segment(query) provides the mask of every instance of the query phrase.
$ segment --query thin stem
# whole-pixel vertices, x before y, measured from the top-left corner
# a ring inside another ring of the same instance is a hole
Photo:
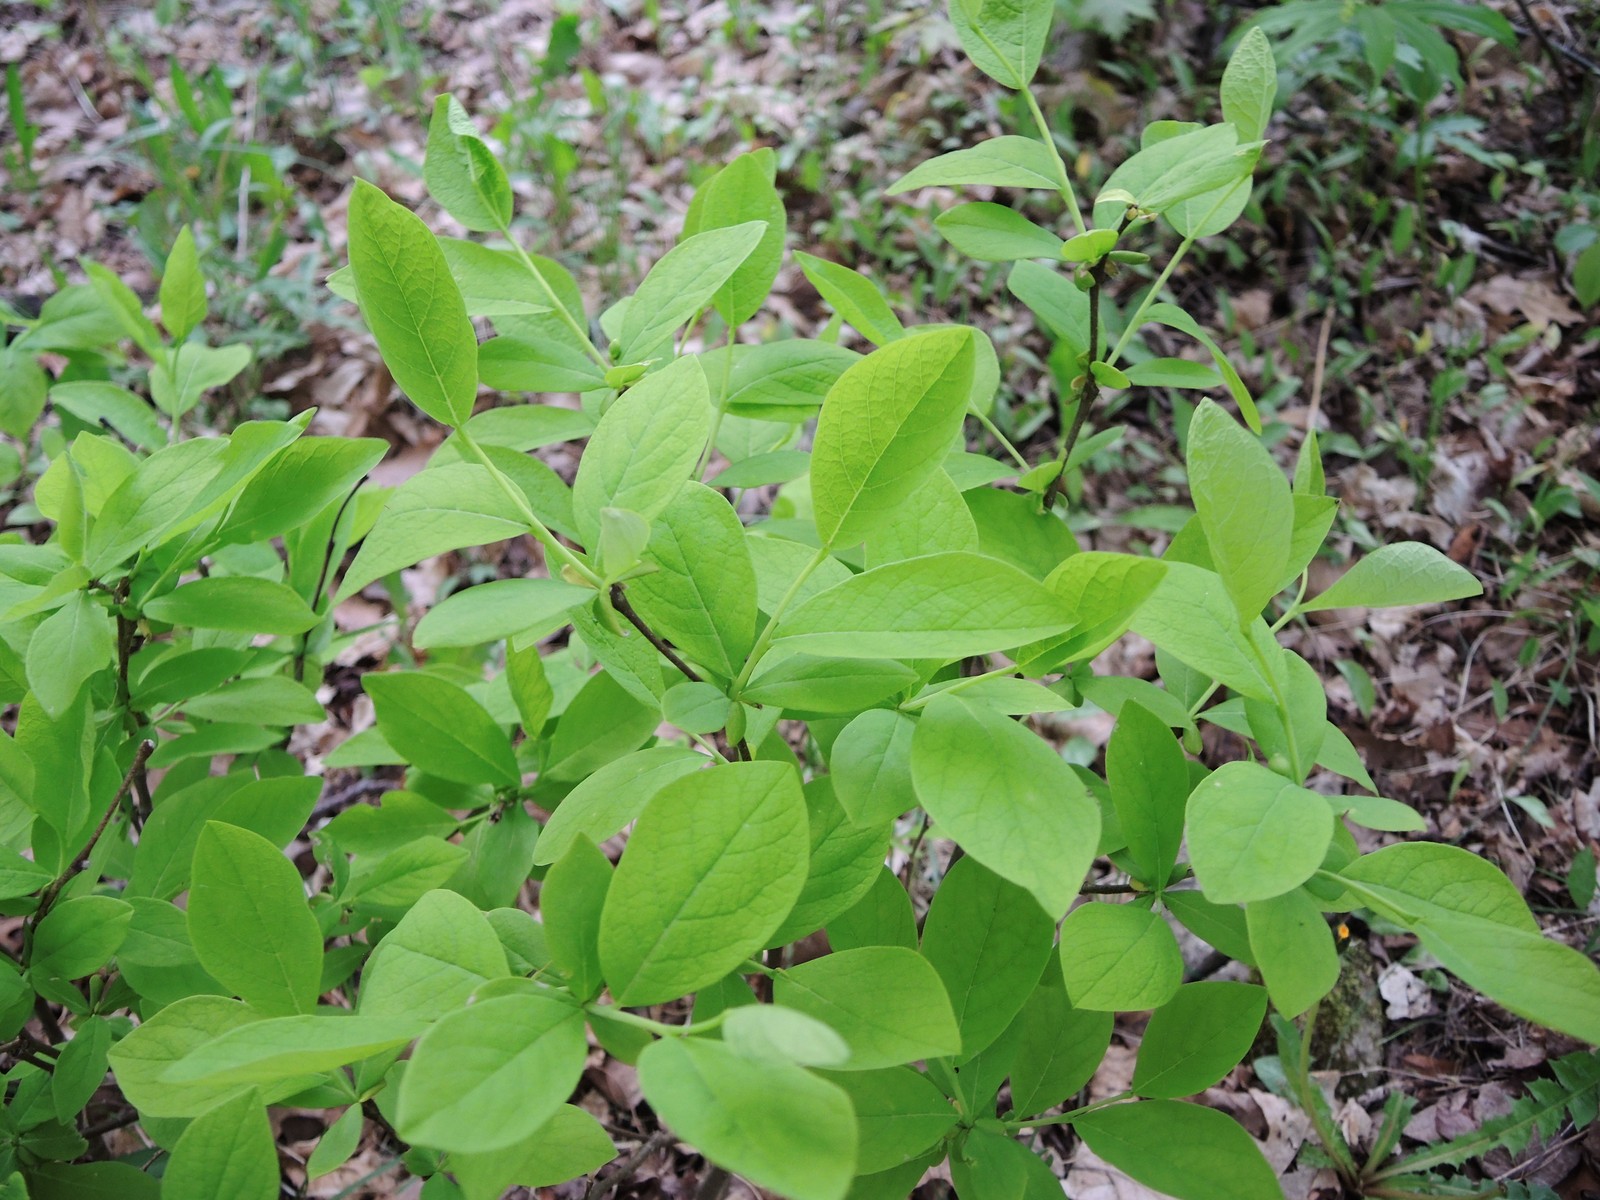
[[[673,1135],[667,1130],[658,1130],[641,1143],[623,1162],[611,1170],[597,1174],[584,1193],[583,1200],[596,1200],[605,1191],[615,1196],[648,1159],[673,1140]]]
[[[1339,1130],[1329,1122],[1326,1106],[1317,1103],[1316,1084],[1311,1078],[1310,1067],[1313,1036],[1321,1003],[1320,999],[1313,1003],[1305,1015],[1299,1051],[1294,1055],[1292,1084],[1296,1092],[1296,1101],[1310,1120],[1323,1149],[1332,1160],[1339,1175],[1347,1184],[1356,1185],[1360,1178],[1348,1146]]]
[[[455,435],[473,456],[486,468],[535,536],[543,545],[548,553],[564,567],[569,567],[591,586],[600,589],[605,581],[557,539],[532,510],[525,495],[497,467],[463,427],[457,429]]]
[[[1222,687],[1220,683],[1212,682],[1189,709],[1190,718],[1196,717],[1211,698]]]
[[[345,513],[364,483],[364,477],[348,493],[337,511],[328,536],[325,552],[312,600],[313,611],[319,606],[327,583],[337,542],[338,531]],[[302,636],[300,648],[294,660],[294,678],[298,683],[303,681],[311,634],[311,630],[307,630]]]
[[[1045,116],[1030,88],[1025,88],[1021,91],[1036,127],[1054,163],[1057,173],[1057,189],[1067,204],[1077,233],[1083,234],[1087,228],[1064,161],[1055,143],[1053,133]]]
[[[1300,605],[1303,600],[1308,589],[1309,575],[1308,571],[1301,574],[1295,599],[1292,603],[1270,628],[1274,635],[1278,632],[1293,619],[1300,615]]]
[[[1076,406],[1070,426],[1065,428],[1056,461],[1058,469],[1043,493],[1044,507],[1048,511],[1058,496],[1064,494],[1067,464],[1090,411],[1099,397],[1099,383],[1093,369],[1100,355],[1100,304],[1105,268],[1103,263],[1091,269],[1091,286],[1088,293],[1089,305],[1088,347]],[[1065,409],[1061,414],[1065,425]]]
[[[1398,923],[1409,928],[1419,923],[1421,918],[1414,913],[1399,908],[1390,898],[1378,895],[1357,881],[1320,868],[1315,872],[1315,876],[1363,898],[1369,906],[1381,913],[1391,914],[1398,919]]]
[[[44,889],[37,908],[27,921],[24,937],[23,962],[30,961],[34,934],[38,926],[49,913],[64,887],[80,870],[79,863],[90,855],[151,755],[155,749],[155,742],[148,739],[140,743],[133,761],[105,812],[83,848],[69,859],[59,875]]]
[[[729,760],[720,747],[711,739],[704,735],[691,733],[688,736],[715,758],[718,763],[726,764]],[[743,746],[743,741],[738,744]]]
[[[1191,235],[1183,240],[1140,303],[1133,316],[1128,322],[1105,360],[1109,365],[1115,365],[1132,336],[1142,324],[1145,313],[1158,296],[1175,269],[1181,262],[1196,239]],[[1222,196],[1200,222],[1198,227],[1202,227],[1232,196],[1238,187],[1249,185],[1250,176],[1240,180]]]
[[[1283,722],[1291,771],[1299,776],[1299,758],[1297,740],[1291,712],[1286,695],[1264,654],[1246,626],[1243,632],[1244,638],[1261,668],[1263,676],[1271,692]],[[1304,777],[1296,777],[1295,783],[1304,783]]]
[[[912,698],[900,706],[901,711],[910,712],[920,710],[937,698],[955,693],[977,684],[994,679],[1018,675],[1019,671],[1017,665],[1009,664],[977,675],[965,677],[952,681],[948,685]]]
[[[124,576],[115,586],[111,597],[116,608],[116,620],[117,678],[114,705],[124,714],[124,721],[130,733],[136,731],[137,720],[130,707],[129,669],[137,630],[136,622],[124,612],[131,585],[131,576]]]
[[[105,1119],[83,1130],[83,1137],[90,1138],[103,1135],[136,1124],[140,1118],[138,1110],[130,1110],[114,1117]]]
[[[609,593],[611,604],[650,644],[691,682],[703,682],[702,677],[663,639],[649,627],[627,599],[623,583],[612,583]]]
[[[726,1010],[704,1021],[678,1025],[655,1021],[613,1005],[595,1003],[589,1006],[590,1011],[600,1014],[605,1018],[646,1030],[661,1036],[685,1036],[708,1032],[721,1026],[727,1014]]]
[[[1074,1120],[1084,1115],[1119,1104],[1133,1098],[1133,1092],[1125,1091],[1118,1094],[1069,1111],[1065,1113],[1018,1122],[1005,1122],[1012,1131],[1044,1127],[1052,1125],[1069,1124]]]
[[[996,425],[987,414],[980,412],[973,413],[982,425],[1009,455],[1024,473],[1030,469],[1030,465],[1014,445]]]
[[[759,662],[769,647],[782,616],[812,573],[829,557],[831,547],[824,545],[802,569],[769,615],[769,620],[759,637],[731,690],[735,698],[745,687]]]
[[[706,444],[693,475],[697,481],[702,478],[715,451],[716,440],[723,422],[731,378],[731,369],[737,330],[729,325],[723,350],[724,360],[722,373],[713,411],[713,419]]]
[[[579,323],[556,295],[553,288],[526,251],[511,234],[509,225],[501,225],[499,229],[526,270],[537,282],[553,310],[579,340],[586,351],[604,371],[612,365],[603,353],[595,346],[588,333]]]

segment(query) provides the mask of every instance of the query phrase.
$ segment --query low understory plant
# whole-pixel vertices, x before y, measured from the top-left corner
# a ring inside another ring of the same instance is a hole
[[[1311,436],[1290,479],[1263,445],[1251,395],[1218,347],[1161,290],[1182,252],[1242,212],[1277,86],[1264,36],[1244,38],[1223,79],[1221,124],[1158,123],[1084,208],[1030,88],[1054,4],[956,2],[950,18],[977,67],[1021,96],[1039,126],[925,162],[894,188],[1035,188],[1062,199],[1059,234],[989,200],[949,207],[939,230],[975,258],[1014,262],[1012,286],[1052,329],[1064,389],[1056,451],[1038,464],[968,452],[967,420],[985,425],[1003,367],[977,329],[905,323],[863,274],[797,255],[835,316],[818,339],[744,340],[783,263],[785,218],[768,150],[738,157],[698,189],[677,245],[593,326],[572,276],[511,240],[512,195],[503,169],[454,99],[435,107],[424,172],[433,199],[478,239],[446,238],[365,182],[350,201],[350,263],[331,283],[356,301],[399,388],[450,433],[425,469],[394,490],[364,484],[381,442],[304,436],[308,416],[183,439],[140,453],[104,427],[52,441],[33,495],[49,540],[0,546],[0,699],[17,706],[15,736],[0,737],[0,902],[23,921],[20,946],[0,966],[0,1033],[8,1059],[0,1173],[12,1195],[270,1199],[281,1186],[269,1106],[328,1110],[332,1122],[296,1180],[327,1175],[371,1136],[438,1196],[482,1200],[595,1172],[616,1155],[610,1132],[574,1099],[593,1045],[631,1065],[654,1117],[721,1170],[794,1200],[898,1199],[942,1162],[965,1200],[1061,1194],[1036,1131],[1060,1124],[1133,1179],[1186,1200],[1280,1197],[1272,1168],[1231,1117],[1190,1101],[1248,1055],[1266,1016],[1307,1023],[1340,971],[1328,915],[1356,910],[1411,931],[1444,968],[1507,1009],[1588,1042],[1600,1041],[1600,971],[1541,930],[1512,883],[1467,849],[1411,840],[1363,854],[1356,841],[1424,830],[1417,812],[1377,792],[1348,739],[1328,720],[1322,677],[1276,635],[1314,610],[1446,602],[1480,592],[1470,574],[1424,544],[1383,546],[1314,596],[1306,574],[1335,516]],[[404,768],[404,785],[313,828],[311,885],[281,851],[307,827],[321,790],[287,739],[325,715],[312,684],[352,636],[332,623],[334,605],[382,582],[404,614],[403,570],[430,556],[531,536],[548,570],[454,592],[404,629],[392,666],[362,679],[377,721],[326,757],[327,766]],[[1181,432],[1195,512],[1159,558],[1081,548],[1065,519],[1073,471],[1115,429],[1088,433],[1110,392],[1143,386],[1218,391],[1243,417],[1203,398]],[[1028,721],[1090,705],[1116,716],[1102,774],[1069,763]],[[158,363],[176,355],[125,287],[101,271],[80,296]],[[1101,295],[1162,220],[1185,240],[1135,306],[1120,315]],[[1127,1091],[1080,1104],[1122,1013],[1151,1012]],[[205,288],[178,261],[162,285],[160,320],[181,348],[205,315]],[[1261,983],[1185,980],[1175,925],[1258,972]],[[1153,321],[1191,335],[1206,358],[1119,363],[1130,336]],[[1130,629],[1155,645],[1159,680],[1098,674],[1090,664]],[[506,393],[578,394],[581,405],[529,402],[475,412],[481,383]],[[1245,758],[1202,763],[1200,722],[1238,734]],[[571,486],[529,451],[588,439]],[[102,1136],[131,1124],[145,1149],[113,1158]]]

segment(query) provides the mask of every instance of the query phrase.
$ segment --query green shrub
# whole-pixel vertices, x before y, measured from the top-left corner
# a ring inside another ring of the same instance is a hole
[[[15,737],[0,737],[0,824],[8,911],[27,917],[18,960],[0,963],[0,1035],[15,1058],[0,1149],[34,1194],[270,1198],[279,1190],[267,1105],[343,1109],[309,1164],[326,1172],[352,1153],[368,1116],[381,1116],[432,1195],[494,1196],[599,1169],[615,1150],[600,1124],[571,1103],[591,1039],[637,1068],[646,1101],[678,1138],[756,1184],[798,1200],[904,1196],[928,1167],[947,1158],[962,1197],[1058,1195],[1050,1169],[1026,1144],[1030,1129],[1068,1123],[1095,1153],[1148,1185],[1189,1200],[1281,1194],[1251,1139],[1228,1116],[1184,1100],[1219,1080],[1246,1055],[1270,1007],[1292,1019],[1314,1008],[1339,972],[1327,914],[1360,909],[1414,932],[1430,954],[1511,1011],[1588,1041],[1600,1040],[1600,971],[1544,937],[1516,889],[1487,862],[1453,846],[1407,842],[1362,855],[1349,828],[1419,831],[1422,819],[1378,794],[1348,740],[1329,722],[1318,672],[1274,635],[1308,611],[1435,603],[1479,592],[1457,565],[1415,543],[1383,547],[1315,597],[1305,572],[1335,517],[1309,438],[1291,482],[1256,437],[1260,420],[1237,372],[1160,285],[1194,239],[1223,230],[1244,207],[1277,81],[1259,34],[1242,41],[1222,83],[1223,123],[1159,123],[1084,209],[1028,90],[1053,5],[958,2],[951,11],[973,62],[1021,92],[1041,129],[939,157],[898,183],[1057,191],[1069,237],[986,201],[952,208],[941,231],[976,257],[1015,262],[1011,285],[1058,337],[1072,387],[1062,399],[1060,446],[1043,464],[1019,466],[966,452],[962,431],[992,403],[1001,367],[983,333],[904,323],[863,275],[819,259],[800,259],[836,317],[819,340],[744,341],[784,252],[784,211],[768,151],[741,156],[699,188],[682,237],[630,296],[599,315],[602,344],[575,282],[509,240],[513,196],[497,162],[453,99],[432,118],[425,174],[433,198],[489,243],[438,237],[406,209],[359,183],[350,207],[350,266],[333,282],[355,299],[398,386],[451,433],[426,469],[392,491],[362,485],[379,442],[302,436],[308,417],[178,440],[177,403],[165,423],[103,380],[43,438],[48,464],[33,486],[48,541],[1,546],[0,699],[20,705]],[[427,557],[532,534],[549,577],[504,579],[455,593],[430,609],[395,654],[417,657],[364,679],[377,725],[337,748],[329,765],[407,767],[405,788],[341,813],[315,832],[317,894],[280,851],[306,826],[321,783],[283,748],[324,710],[308,684],[347,638],[332,627],[333,605]],[[1203,399],[1184,432],[1195,513],[1160,558],[1080,549],[1060,512],[1102,390],[1161,386],[1226,392],[1246,423]],[[132,338],[157,370],[206,361],[190,334],[206,311],[192,256],[173,254],[160,298],[169,343],[113,276],[28,324],[7,352],[15,370],[48,345]],[[1116,716],[1104,777],[1068,763],[1022,719],[1092,704]],[[107,1066],[159,1155],[77,1165]],[[1101,292],[1159,219],[1184,239],[1113,341]],[[1110,1044],[1114,1013],[1153,1010],[1128,1093],[1066,1112]],[[883,865],[896,842],[931,831],[961,851],[920,922],[903,881]],[[1185,982],[1172,920],[1259,972],[1264,984]],[[1155,321],[1195,336],[1213,363],[1160,359],[1120,366],[1129,338]],[[1095,674],[1089,663],[1130,628],[1156,645],[1161,682]],[[1199,721],[1240,733],[1252,756],[1211,769],[1199,762]],[[534,404],[474,412],[480,389],[581,393],[581,409]],[[588,439],[571,487],[528,451]],[[777,487],[769,514],[747,523],[746,488]],[[1338,796],[1306,786],[1316,767],[1346,779]],[[824,929],[830,952],[805,958],[788,949]],[[859,355],[839,341],[843,324],[876,347]],[[619,863],[598,848],[632,825]],[[538,878],[538,920],[517,905]]]

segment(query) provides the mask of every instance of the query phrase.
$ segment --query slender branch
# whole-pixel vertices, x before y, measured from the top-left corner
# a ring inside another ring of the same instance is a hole
[[[1146,293],[1104,361],[1115,366],[1127,344],[1143,323],[1144,316],[1148,309],[1157,299],[1162,289],[1176,268],[1184,258],[1196,239],[1193,235],[1184,238],[1151,287]],[[1201,220],[1198,227],[1203,227],[1222,206],[1228,202],[1238,187],[1250,185],[1251,175],[1241,179],[1221,197]]]
[[[731,370],[738,331],[734,326],[728,326],[723,351],[724,359],[718,391],[714,406],[712,423],[706,444],[693,474],[693,480],[701,480],[715,452],[716,441],[725,417],[731,378]]]
[[[337,542],[339,528],[346,511],[365,482],[363,477],[348,493],[338,509],[329,532],[323,560],[312,599],[313,611],[320,605],[327,583]],[[303,681],[311,634],[311,630],[307,630],[302,636],[300,648],[294,662],[294,678],[298,683]]]
[[[91,1138],[109,1133],[132,1125],[138,1122],[140,1118],[138,1111],[131,1109],[114,1117],[107,1118],[81,1131],[85,1138]]]
[[[111,592],[115,608],[117,661],[115,707],[121,711],[124,726],[129,734],[138,734],[145,723],[143,714],[135,711],[131,706],[130,671],[131,658],[140,645],[137,621],[124,611],[131,586],[131,574],[123,577]],[[132,790],[133,800],[129,807],[131,821],[135,829],[141,829],[143,821],[153,810],[153,802],[145,776],[144,767],[140,762],[134,777]]]
[[[489,471],[496,484],[512,503],[529,529],[545,548],[548,554],[564,567],[568,567],[591,586],[599,588],[603,581],[593,570],[557,539],[554,534],[533,511],[526,497],[516,485],[504,475],[472,437],[463,426],[457,429],[455,435],[474,458]]]
[[[703,1177],[695,1195],[695,1200],[722,1200],[728,1189],[731,1179],[730,1173],[724,1168],[711,1163],[708,1173]]]
[[[557,295],[551,285],[526,251],[511,234],[509,223],[499,224],[499,231],[506,239],[520,262],[537,283],[556,315],[579,340],[585,350],[603,371],[612,365],[603,353],[597,349],[587,331],[578,322]]]
[[[79,863],[90,855],[137,778],[142,772],[148,759],[155,749],[155,742],[148,739],[140,743],[132,763],[107,809],[83,848],[69,860],[61,872],[43,891],[38,907],[28,919],[25,929],[23,958],[25,962],[30,961],[34,934],[38,926],[48,914],[65,886],[80,870]]]
[[[1029,469],[1029,465],[1013,443],[1004,434],[987,414],[980,412],[973,413],[985,429],[1001,446],[1024,473]]]
[[[591,1010],[602,1015],[606,1018],[646,1030],[659,1036],[684,1036],[708,1032],[721,1026],[726,1015],[726,1010],[704,1021],[678,1025],[653,1020],[631,1012],[614,1005],[597,1003],[589,1006]]]
[[[1047,511],[1052,507],[1057,497],[1064,494],[1067,464],[1090,411],[1098,400],[1100,385],[1093,369],[1100,356],[1100,309],[1105,266],[1103,261],[1091,269],[1091,286],[1089,290],[1089,333],[1087,354],[1072,422],[1064,432],[1057,458],[1058,470],[1044,492],[1044,506]]]
[[[1541,25],[1532,13],[1526,0],[1516,0],[1517,5],[1539,45],[1550,60],[1559,84],[1565,89],[1570,83],[1563,58],[1557,51]]]
[[[1133,1098],[1133,1092],[1126,1091],[1060,1114],[1017,1122],[1005,1122],[1014,1131],[1036,1128],[1052,1125],[1069,1124],[1074,1120],[1095,1111],[1116,1105]]]
[[[770,645],[782,616],[799,592],[804,583],[829,556],[831,547],[826,544],[818,549],[814,556],[802,569],[769,615],[769,620],[759,636],[742,670],[734,682],[732,689],[735,699],[749,681],[761,659]]]
[[[1045,116],[1030,88],[1024,87],[1021,93],[1024,98],[1036,127],[1051,157],[1057,172],[1057,189],[1067,203],[1076,231],[1080,234],[1086,232],[1087,227],[1063,159],[1055,143],[1053,133]]]
[[[584,1193],[583,1200],[596,1200],[604,1192],[615,1196],[653,1154],[658,1152],[674,1138],[669,1131],[662,1129],[652,1134],[622,1162],[612,1170],[596,1174]]]
[[[123,712],[125,725],[130,733],[137,729],[137,721],[129,706],[130,694],[129,671],[136,633],[136,623],[122,610],[128,599],[131,583],[131,576],[124,576],[116,585],[112,593],[112,600],[116,608],[116,626],[117,674],[115,706]]]
[[[914,697],[899,706],[902,712],[913,712],[924,708],[938,698],[956,693],[977,684],[1000,678],[1017,677],[1023,673],[1016,664],[1009,664],[975,675],[963,677]]]
[[[1360,1175],[1344,1137],[1331,1119],[1331,1115],[1325,1105],[1318,1104],[1317,1083],[1311,1078],[1310,1071],[1312,1044],[1321,1003],[1319,998],[1304,1015],[1299,1048],[1285,1065],[1289,1070],[1289,1082],[1295,1093],[1294,1099],[1310,1121],[1318,1141],[1343,1181],[1353,1187],[1360,1183]]]
[[[703,678],[679,655],[673,647],[651,629],[626,598],[624,584],[614,582],[609,589],[610,602],[617,612],[621,615],[675,667],[691,682],[703,682]]]

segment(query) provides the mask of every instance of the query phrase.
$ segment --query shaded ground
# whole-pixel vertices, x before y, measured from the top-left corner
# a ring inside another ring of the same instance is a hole
[[[451,90],[508,149],[526,246],[559,257],[580,274],[594,312],[627,289],[676,234],[695,180],[752,143],[777,146],[794,247],[850,263],[886,282],[918,320],[970,320],[991,330],[1008,371],[997,420],[1033,456],[1055,437],[1047,342],[993,271],[963,266],[931,229],[940,197],[886,200],[881,189],[907,165],[1017,125],[1006,97],[962,62],[948,24],[923,5],[887,2],[663,5],[649,18],[592,5],[571,25],[552,21],[548,0],[421,5],[203,1],[167,25],[143,4],[0,5],[0,63],[14,63],[36,141],[30,168],[11,162],[0,195],[0,299],[36,305],[91,255],[149,294],[156,260],[181,224],[194,223],[219,288],[217,321],[256,348],[258,363],[205,418],[213,425],[317,406],[316,432],[383,435],[395,446],[385,482],[417,470],[441,436],[395,398],[355,314],[320,286],[343,256],[344,203],[356,175],[427,207],[419,169],[431,95]],[[1505,4],[1524,36],[1514,50],[1459,37],[1465,84],[1422,113],[1363,74],[1359,57],[1321,61],[1283,101],[1247,218],[1175,273],[1171,288],[1233,353],[1287,460],[1309,427],[1321,431],[1331,490],[1344,501],[1333,546],[1351,554],[1404,535],[1434,543],[1485,581],[1484,600],[1443,610],[1311,618],[1292,643],[1329,678],[1330,712],[1362,749],[1382,790],[1422,809],[1434,836],[1484,853],[1502,865],[1561,937],[1595,952],[1600,913],[1579,852],[1600,846],[1600,432],[1600,332],[1572,272],[1600,216],[1597,11],[1575,3]],[[1416,1096],[1415,1142],[1450,1136],[1494,1115],[1567,1044],[1451,986],[1402,939],[1359,929],[1325,1054],[1345,1125],[1358,1141],[1387,1087]],[[1061,28],[1042,72],[1045,106],[1083,151],[1076,165],[1090,191],[1153,118],[1204,119],[1223,39],[1248,13],[1228,4],[1082,2],[1079,29]],[[1086,545],[1160,544],[1181,491],[1171,394],[1136,393],[1119,414],[1129,436],[1093,459],[1075,508]],[[619,1190],[676,1197],[697,1188],[703,1168],[658,1137],[629,1069],[596,1054],[585,1103],[645,1150]],[[1324,1195],[1298,1114],[1244,1067],[1209,1097],[1262,1137],[1295,1196]],[[374,623],[334,672],[336,722],[304,743],[313,758],[372,718],[357,702],[354,668],[379,663],[397,636],[380,606],[357,599],[339,614],[348,629]],[[1600,1137],[1584,1130],[1488,1167],[1584,1196],[1599,1187]],[[1127,1200],[1146,1195],[1052,1132],[1073,1196]],[[815,292],[789,267],[765,319],[807,334],[826,318]],[[417,600],[517,563],[449,558],[426,565],[411,582]],[[1061,727],[1067,753],[1091,760],[1107,731],[1091,717]],[[1139,1031],[1128,1026],[1093,1089],[1118,1091]],[[331,1196],[384,1158],[375,1147],[309,1193]],[[288,1117],[281,1140],[290,1156],[307,1154],[321,1122]],[[1128,638],[1118,669],[1153,668],[1148,647]],[[1125,301],[1147,280],[1129,271],[1116,294]],[[342,1194],[387,1194],[393,1175]]]

